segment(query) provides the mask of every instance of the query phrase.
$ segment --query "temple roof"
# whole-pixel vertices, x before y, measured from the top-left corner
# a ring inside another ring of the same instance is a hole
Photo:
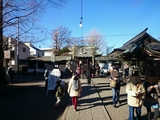
[[[134,37],[130,40],[123,44],[123,46],[119,48],[114,49],[113,52],[110,53],[109,56],[115,57],[115,58],[119,56],[128,57],[137,57],[141,58],[149,56],[154,57],[152,56],[156,57],[160,57],[160,41],[157,40],[150,35],[145,31],[147,31],[147,27],[146,29]]]

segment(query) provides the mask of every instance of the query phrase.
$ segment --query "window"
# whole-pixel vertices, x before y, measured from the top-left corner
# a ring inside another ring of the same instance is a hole
[[[23,52],[26,52],[26,48],[23,48]]]

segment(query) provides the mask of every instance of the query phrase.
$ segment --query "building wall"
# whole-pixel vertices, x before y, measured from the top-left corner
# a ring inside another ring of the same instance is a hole
[[[30,55],[37,56],[44,56],[44,55],[43,51],[42,51],[34,46],[30,43],[25,43],[30,49]]]
[[[30,55],[34,55],[37,56],[36,50],[31,47],[30,48]]]
[[[19,45],[19,59],[27,59],[25,58],[29,57],[30,53],[30,51],[29,47],[24,44],[20,44],[22,45]]]
[[[44,51],[44,56],[50,56],[54,53],[52,51]]]
[[[42,48],[40,49],[44,52],[44,56],[51,56],[53,53],[53,49],[51,48]]]

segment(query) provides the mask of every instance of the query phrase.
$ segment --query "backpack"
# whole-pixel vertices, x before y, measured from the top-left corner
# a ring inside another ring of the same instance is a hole
[[[72,89],[76,91],[79,89],[79,81],[77,80],[73,80],[72,85]]]

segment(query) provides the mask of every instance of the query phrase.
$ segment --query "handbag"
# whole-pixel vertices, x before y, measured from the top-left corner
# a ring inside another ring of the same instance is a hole
[[[110,87],[115,88],[116,86],[116,80],[110,80]]]

